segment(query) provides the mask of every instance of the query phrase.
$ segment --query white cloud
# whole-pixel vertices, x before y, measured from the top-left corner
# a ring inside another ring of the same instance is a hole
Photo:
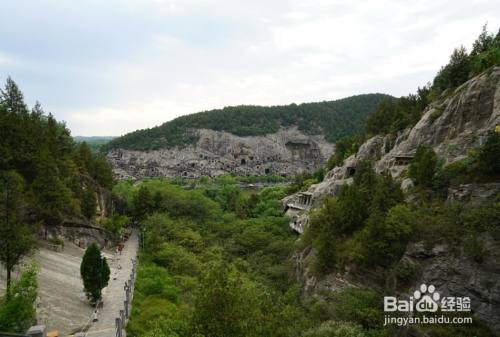
[[[469,47],[487,20],[490,24],[490,30],[497,31],[500,3],[486,0],[465,1],[441,0],[402,1],[388,0],[357,2],[346,0],[266,0],[244,1],[208,0],[119,0],[61,3],[54,0],[27,0],[32,6],[11,2],[3,13],[12,13],[8,16],[0,14],[0,27],[11,40],[3,41],[0,56],[0,72],[22,77],[27,88],[26,95],[41,100],[58,118],[65,119],[75,134],[94,135],[115,135],[141,128],[154,126],[183,114],[237,104],[283,104],[294,102],[325,100],[366,92],[384,92],[395,95],[406,94],[425,84],[447,60],[453,48],[463,44]],[[21,60],[30,67],[14,67]]]

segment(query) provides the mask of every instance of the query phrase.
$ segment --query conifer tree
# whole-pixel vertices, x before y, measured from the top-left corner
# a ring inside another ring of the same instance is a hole
[[[24,99],[23,94],[17,85],[10,76],[6,79],[6,84],[4,89],[0,89],[0,101],[6,108],[8,113],[14,113],[22,115],[28,115],[28,109],[25,103],[24,104]]]
[[[8,295],[11,282],[11,274],[14,267],[20,262],[22,258],[30,253],[34,246],[33,229],[26,224],[25,203],[23,192],[24,186],[24,180],[20,175],[13,171],[2,171],[0,174],[0,262],[5,266],[7,273],[7,293]]]
[[[83,282],[85,292],[88,298],[94,303],[101,299],[102,295],[102,289],[108,285],[110,274],[110,269],[108,264],[106,258],[101,256],[101,252],[95,243],[92,243],[86,250],[81,263],[80,271]]]

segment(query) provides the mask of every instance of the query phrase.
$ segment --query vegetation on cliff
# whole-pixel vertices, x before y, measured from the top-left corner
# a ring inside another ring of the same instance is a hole
[[[35,315],[34,302],[36,295],[36,272],[29,268],[17,282],[11,282],[11,272],[32,250],[35,245],[35,235],[40,225],[53,226],[61,224],[64,220],[76,217],[92,219],[96,213],[96,189],[111,189],[114,184],[111,169],[103,157],[92,154],[86,143],[76,144],[71,137],[69,131],[63,123],[57,122],[51,114],[46,115],[38,103],[30,110],[24,102],[23,95],[14,81],[8,77],[5,87],[0,92],[0,133],[2,137],[0,144],[0,262],[5,266],[7,273],[7,288],[5,296],[0,300],[0,330],[25,332],[26,326],[32,324]]]
[[[369,134],[394,133],[416,124],[420,118],[425,107],[435,100],[445,97],[450,94],[458,87],[473,77],[492,67],[500,64],[500,31],[495,35],[489,32],[485,24],[482,32],[473,44],[471,51],[469,52],[462,46],[455,49],[451,55],[448,63],[440,69],[432,82],[421,88],[418,88],[416,94],[410,94],[397,99],[388,99],[383,101],[378,108],[373,113],[369,115],[366,126],[366,130]]]
[[[404,195],[400,188],[400,181],[395,181],[388,173],[376,174],[371,167],[373,163],[365,162],[357,166],[353,184],[344,186],[335,197],[327,198],[322,206],[312,212],[310,225],[300,240],[299,249],[313,248],[311,265],[317,278],[321,278],[327,275],[342,275],[347,271],[351,275],[362,275],[370,280],[359,281],[367,285],[369,289],[354,289],[335,294],[322,294],[323,299],[314,306],[319,314],[331,319],[332,313],[341,313],[342,319],[361,326],[367,335],[386,336],[408,334],[436,336],[495,336],[477,317],[472,325],[421,326],[388,329],[380,327],[383,295],[410,291],[409,286],[414,284],[421,274],[419,266],[408,264],[403,257],[409,244],[423,242],[430,246],[438,243],[445,244],[456,254],[472,265],[482,265],[490,254],[485,239],[499,241],[500,212],[498,196],[489,198],[478,198],[472,203],[457,201],[450,197],[450,191],[464,184],[498,182],[500,163],[500,133],[492,131],[480,148],[470,149],[467,157],[444,166],[444,161],[428,146],[419,146],[408,169],[403,172],[402,178],[410,177],[415,186],[408,189]],[[484,29],[469,54],[461,47],[452,54],[450,62],[440,70],[432,84],[418,90],[417,94],[384,101],[368,120],[366,134],[348,137],[337,141],[337,151],[328,164],[328,169],[341,165],[344,159],[356,153],[363,141],[375,134],[392,134],[394,138],[398,131],[414,125],[421,117],[425,107],[436,100],[445,99],[467,80],[476,75],[500,64],[500,36],[490,34]],[[356,303],[354,311],[343,307],[344,299],[349,303]]]
[[[8,174],[17,174],[21,180],[20,184],[23,190],[22,201],[25,205],[23,212],[29,215],[30,222],[37,222],[41,221],[47,225],[57,225],[65,218],[75,216],[85,216],[90,219],[95,213],[96,204],[94,192],[92,196],[88,191],[95,191],[99,188],[112,189],[113,179],[111,169],[103,157],[93,154],[85,142],[79,144],[75,143],[64,123],[57,122],[51,114],[45,114],[39,102],[30,110],[24,102],[23,95],[14,81],[8,77],[5,87],[0,93],[0,132],[2,139],[0,146],[0,172]]]
[[[296,126],[307,134],[323,134],[328,141],[333,142],[342,137],[361,132],[368,114],[376,109],[381,101],[390,97],[382,94],[365,94],[332,101],[266,107],[260,106],[238,106],[202,112],[177,118],[160,126],[149,129],[135,131],[115,139],[102,147],[104,151],[116,148],[121,148],[135,150],[147,150],[187,145],[196,142],[197,138],[193,130],[203,128],[228,132],[240,136],[258,136],[277,132],[280,127],[287,127]]]

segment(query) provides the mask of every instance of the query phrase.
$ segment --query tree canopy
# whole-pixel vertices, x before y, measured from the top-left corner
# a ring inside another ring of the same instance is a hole
[[[4,88],[0,91],[0,133],[2,137],[0,144],[0,172],[16,172],[23,180],[23,187],[26,191],[23,198],[27,213],[34,216],[29,218],[35,222],[41,221],[46,225],[57,225],[66,218],[73,216],[91,218],[95,213],[96,206],[95,197],[90,195],[91,191],[96,192],[99,188],[111,189],[114,183],[111,168],[102,156],[93,154],[85,142],[77,144],[73,140],[65,124],[57,121],[51,114],[46,114],[38,101],[30,111],[24,101],[23,94],[15,82],[9,77]]]
[[[110,269],[108,264],[106,258],[101,256],[101,252],[95,243],[93,243],[89,246],[88,246],[82,259],[80,271],[83,282],[84,288],[88,298],[95,303],[101,298],[101,292],[103,288],[107,286],[110,276]]]
[[[380,94],[366,94],[330,101],[266,107],[262,106],[238,106],[202,112],[177,118],[154,128],[136,131],[115,139],[102,147],[104,151],[116,148],[122,148],[136,150],[146,150],[188,145],[198,141],[193,129],[203,128],[232,133],[239,136],[257,136],[277,132],[280,127],[287,127],[296,126],[307,134],[323,134],[329,142],[333,142],[338,139],[362,131],[367,115],[374,110],[382,100],[391,96]]]

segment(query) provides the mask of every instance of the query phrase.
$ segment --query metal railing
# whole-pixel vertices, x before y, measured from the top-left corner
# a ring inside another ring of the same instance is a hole
[[[123,305],[124,309],[119,310],[119,317],[115,317],[115,328],[116,332],[115,337],[123,337],[123,330],[125,329],[130,315],[132,300],[133,291],[135,283],[135,279],[137,264],[137,259],[132,259],[132,270],[129,279],[125,282],[124,286],[124,290],[126,295],[126,298]]]

